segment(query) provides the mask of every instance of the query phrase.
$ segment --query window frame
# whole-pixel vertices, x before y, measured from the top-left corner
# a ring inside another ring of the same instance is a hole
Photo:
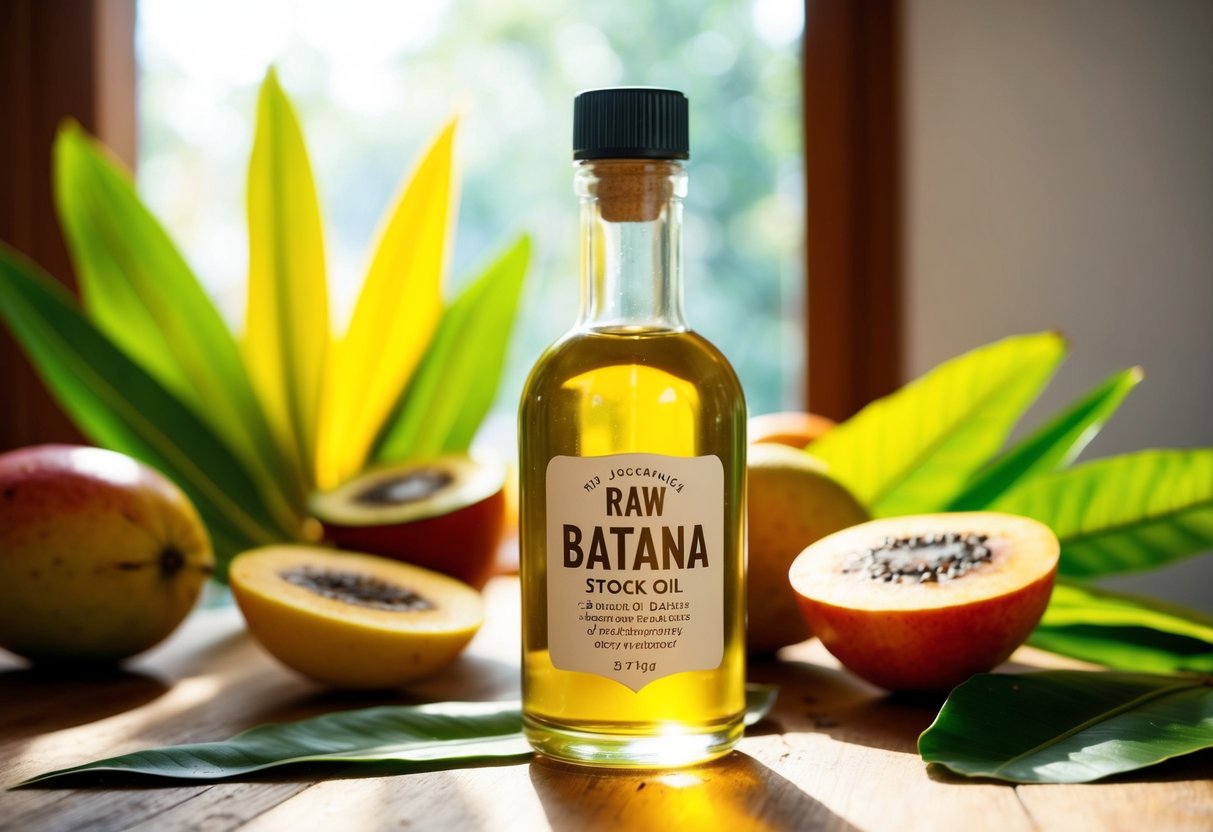
[[[845,418],[873,399],[894,389],[902,380],[901,169],[900,0],[805,0],[805,30],[802,55],[806,194],[805,249],[806,312],[804,336],[807,408],[835,419]],[[51,151],[56,130],[65,117],[75,118],[133,168],[136,155],[136,111],[135,0],[11,0],[0,5],[0,110],[10,115],[10,129],[0,132],[0,239],[26,254],[70,288],[75,288],[71,265],[52,204]],[[0,450],[46,441],[79,441],[79,434],[56,406],[9,334],[0,332],[0,388],[8,393],[6,406],[0,413]]]

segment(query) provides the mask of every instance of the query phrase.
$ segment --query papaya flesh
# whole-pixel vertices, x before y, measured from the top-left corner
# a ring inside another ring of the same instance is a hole
[[[802,551],[788,572],[804,620],[826,648],[852,672],[888,690],[945,690],[1004,661],[1027,637],[1047,607],[1056,572],[1060,544],[1051,530],[1033,519],[991,512],[974,512],[886,518],[858,525],[819,540]]]
[[[232,592],[254,638],[282,663],[322,684],[335,688],[372,690],[397,687],[434,673],[453,662],[475,634],[483,621],[482,598],[474,589],[452,578],[407,564],[371,555],[339,552],[309,545],[267,546],[241,554],[233,561],[230,573]]]

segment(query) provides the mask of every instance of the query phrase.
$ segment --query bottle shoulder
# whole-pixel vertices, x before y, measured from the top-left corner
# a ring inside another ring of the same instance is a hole
[[[611,330],[577,329],[568,333],[549,346],[536,362],[524,389],[524,396],[563,386],[571,379],[609,367],[633,365],[672,375],[697,387],[711,388],[728,397],[736,398],[744,405],[740,382],[724,354],[713,344],[694,330]]]

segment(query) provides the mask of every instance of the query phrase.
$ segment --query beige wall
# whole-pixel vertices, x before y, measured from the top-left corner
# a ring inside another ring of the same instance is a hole
[[[906,119],[907,371],[914,376],[947,357],[1005,334],[1059,327],[1071,340],[1072,352],[1050,391],[1029,417],[1034,423],[1117,369],[1141,363],[1147,378],[1087,452],[1087,458],[1154,446],[1213,446],[1213,1],[1192,0],[906,0]],[[1213,609],[1213,555],[1156,574],[1114,583]]]

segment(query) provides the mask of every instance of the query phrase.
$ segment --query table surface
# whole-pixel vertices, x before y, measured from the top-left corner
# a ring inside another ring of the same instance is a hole
[[[155,785],[131,779],[93,789],[41,788],[0,792],[0,828],[25,830],[198,829],[304,830],[423,829],[477,830],[713,829],[1014,830],[1213,830],[1213,754],[1206,752],[1101,784],[1019,786],[962,780],[922,764],[915,751],[916,736],[930,723],[938,704],[898,701],[848,675],[814,640],[783,650],[779,659],[751,665],[749,678],[781,686],[771,717],[751,730],[732,754],[711,764],[673,772],[584,770],[536,759],[528,762],[384,777],[319,779],[288,773],[217,784]],[[325,692],[277,665],[246,635],[237,612],[231,607],[197,612],[167,642],[129,665],[121,676],[86,681],[45,678],[6,658],[0,664],[0,788],[37,773],[152,746],[223,739],[257,724],[291,720],[335,710],[403,701]],[[461,659],[444,673],[409,688],[410,700],[505,699],[518,697],[518,582],[505,576],[489,584],[487,623]],[[1078,666],[1049,654],[1022,647],[1005,670]]]

